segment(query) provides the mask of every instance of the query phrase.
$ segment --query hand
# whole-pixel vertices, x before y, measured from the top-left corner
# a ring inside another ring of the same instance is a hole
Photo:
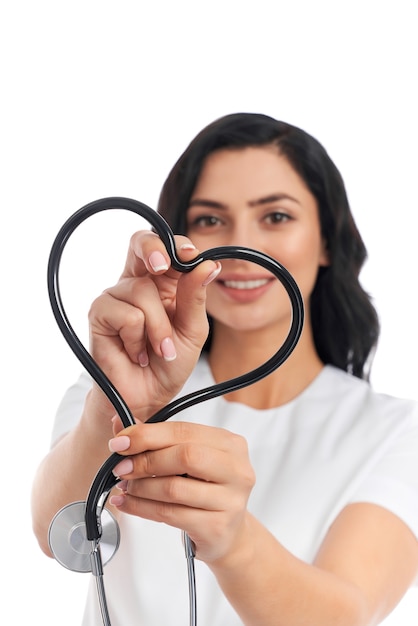
[[[118,283],[94,301],[89,312],[90,334],[90,350],[93,357],[125,400],[135,418],[144,421],[173,398],[180,390],[195,365],[208,332],[208,325],[205,307],[206,285],[219,273],[220,265],[212,261],[206,261],[200,264],[190,273],[182,274],[170,268],[170,259],[163,244],[157,235],[149,231],[141,231],[132,236],[124,270]],[[186,237],[178,236],[176,240],[179,256],[184,262],[193,258],[199,253]]]
[[[109,503],[125,513],[168,524],[186,531],[195,545],[196,557],[209,563],[232,557],[245,544],[248,514],[246,509],[249,496],[255,481],[254,472],[249,461],[247,445],[245,439],[226,430],[184,422],[166,422],[155,424],[137,424],[121,431],[109,443],[110,450],[127,456],[114,468],[114,473],[124,479],[119,485],[122,494],[110,497]]]

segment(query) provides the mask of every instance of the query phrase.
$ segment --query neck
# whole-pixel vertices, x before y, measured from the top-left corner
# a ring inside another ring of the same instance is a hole
[[[225,396],[226,400],[240,403],[260,409],[265,409],[283,405],[295,398],[313,381],[323,368],[323,364],[319,358],[315,349],[310,327],[306,325],[297,345],[288,359],[270,375],[248,387],[239,390]],[[272,340],[272,333],[256,331],[248,333],[234,332],[230,329],[216,328],[214,332],[211,350],[209,354],[209,363],[214,379],[218,382],[241,375],[259,366],[273,356],[283,341],[276,331],[274,342]]]

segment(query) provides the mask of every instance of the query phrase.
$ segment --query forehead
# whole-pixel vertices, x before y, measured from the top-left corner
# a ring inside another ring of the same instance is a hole
[[[247,202],[261,195],[274,194],[302,195],[311,194],[305,183],[284,155],[282,155],[277,147],[273,145],[255,147],[248,147],[240,149],[222,149],[212,153],[206,158],[191,198],[210,196],[227,198],[231,196],[242,196]]]

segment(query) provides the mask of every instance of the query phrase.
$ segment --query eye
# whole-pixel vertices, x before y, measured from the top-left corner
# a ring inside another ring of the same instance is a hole
[[[273,211],[264,216],[264,221],[268,224],[272,224],[272,225],[276,224],[283,223],[292,219],[288,214],[281,211]]]
[[[188,225],[189,229],[208,228],[214,227],[220,224],[221,220],[217,217],[213,215],[200,215],[190,220]]]

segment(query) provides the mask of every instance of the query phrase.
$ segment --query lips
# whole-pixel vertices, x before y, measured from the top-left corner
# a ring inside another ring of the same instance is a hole
[[[228,288],[242,290],[247,290],[256,289],[265,285],[269,282],[269,279],[264,279],[242,280],[221,280],[224,286]]]
[[[228,299],[240,303],[248,303],[253,302],[263,295],[271,286],[274,281],[274,277],[249,276],[228,275],[219,278],[215,281],[217,286]]]

